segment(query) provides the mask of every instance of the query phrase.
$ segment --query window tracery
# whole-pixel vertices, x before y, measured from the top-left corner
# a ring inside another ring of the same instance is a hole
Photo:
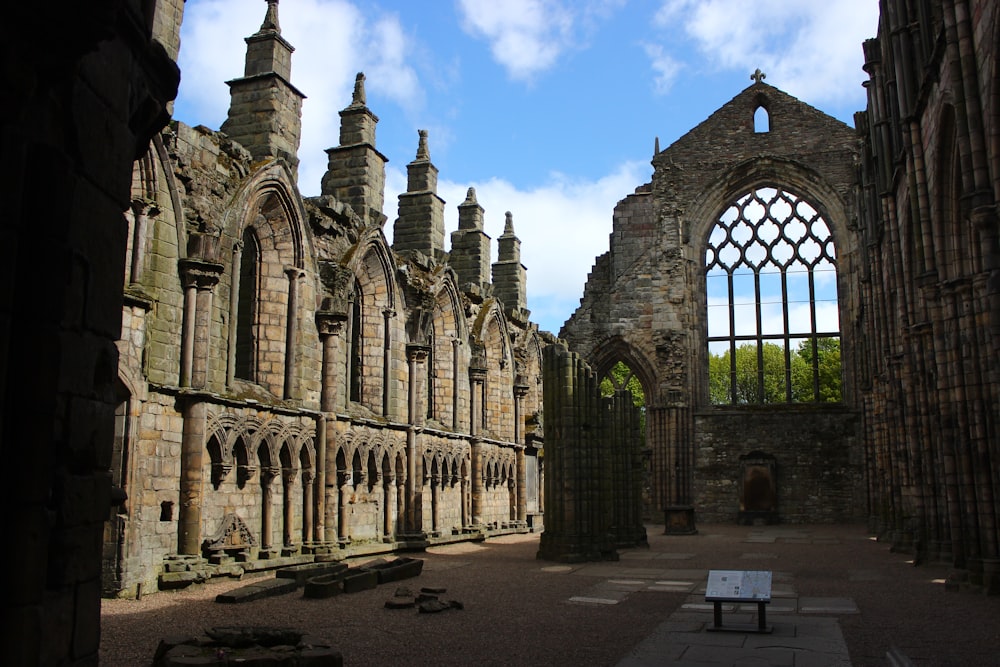
[[[830,228],[818,210],[804,199],[779,187],[760,187],[739,197],[724,211],[710,233],[705,256],[708,330],[709,400],[715,404],[737,404],[841,401],[841,372],[836,249]]]

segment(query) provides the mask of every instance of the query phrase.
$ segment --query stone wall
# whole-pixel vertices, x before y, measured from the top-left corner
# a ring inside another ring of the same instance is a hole
[[[850,322],[857,306],[850,295],[859,283],[859,240],[854,227],[857,138],[851,128],[770,85],[758,73],[755,82],[674,143],[653,155],[654,178],[620,201],[615,208],[608,252],[596,258],[579,307],[562,328],[559,335],[592,366],[600,378],[622,361],[641,383],[646,402],[653,510],[692,505],[699,516],[719,518],[730,516],[715,488],[733,473],[704,463],[699,449],[708,438],[719,454],[729,458],[747,450],[738,430],[728,431],[713,421],[693,416],[709,409],[706,251],[713,228],[733,202],[758,188],[786,188],[818,208],[829,226],[836,245],[840,322]],[[829,491],[853,508],[839,516],[855,517],[858,505],[864,503],[863,488],[842,474],[828,481]],[[749,405],[744,418],[747,433],[766,433],[770,425],[757,426],[763,413],[783,424],[795,423],[800,411],[791,404],[785,412],[773,405],[766,414]],[[859,410],[850,360],[855,332],[844,326],[844,411]],[[788,509],[784,520],[823,521],[835,516],[824,506],[809,504]],[[848,460],[859,461],[860,440],[841,429],[835,431]],[[758,132],[753,117],[762,109],[770,116],[770,130]],[[745,408],[733,406],[734,415]]]
[[[422,250],[389,247],[383,234],[384,160],[374,147],[376,116],[366,107],[363,74],[342,117],[341,146],[328,152],[330,164],[321,196],[305,200],[298,192],[293,144],[277,136],[294,106],[270,107],[266,97],[238,94],[247,85],[270,87],[294,96],[273,2],[260,31],[253,37],[248,76],[233,83],[232,135],[176,122],[156,138],[133,172],[125,280],[129,300],[121,311],[119,410],[133,426],[118,433],[113,477],[128,503],[104,538],[105,570],[113,572],[104,594],[130,596],[164,582],[157,576],[175,556],[209,574],[205,543],[235,516],[258,544],[247,552],[250,559],[339,555],[424,546],[435,539],[475,539],[496,531],[527,530],[526,510],[516,500],[527,495],[516,462],[530,433],[536,456],[541,444],[538,394],[541,350],[551,340],[528,321],[525,308],[504,307],[488,279],[461,287],[447,255],[439,251],[442,202],[434,178],[413,178],[410,196],[402,199],[405,228],[433,241]],[[420,133],[416,170],[436,175],[424,133]],[[489,238],[477,250],[489,260]],[[256,114],[260,123],[238,124]]]
[[[798,410],[776,410],[770,407],[737,411],[720,409],[695,413],[694,495],[698,500],[696,511],[697,519],[710,522],[732,522],[738,519],[740,491],[740,458],[756,452],[775,457],[778,505],[777,521],[784,523],[825,523],[858,521],[864,518],[866,511],[863,462],[858,444],[860,437],[860,421],[856,413],[840,407],[803,406]]]

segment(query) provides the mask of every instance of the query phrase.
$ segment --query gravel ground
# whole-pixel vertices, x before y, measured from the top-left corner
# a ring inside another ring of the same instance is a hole
[[[348,667],[395,665],[420,666],[483,665],[614,665],[686,600],[686,594],[637,591],[617,605],[581,605],[567,602],[607,579],[604,563],[600,575],[585,564],[546,572],[554,563],[535,560],[539,535],[513,535],[478,544],[467,543],[431,548],[426,553],[422,576],[372,590],[315,601],[293,594],[242,604],[215,604],[214,596],[247,583],[249,578],[208,583],[181,591],[156,593],[139,600],[104,600],[102,608],[101,664],[108,665],[149,665],[160,638],[179,635],[198,635],[209,627],[257,625],[294,628],[333,641]],[[852,598],[861,613],[839,617],[854,666],[887,665],[886,652],[895,646],[918,666],[1000,665],[1000,597],[965,591],[946,592],[943,583],[950,569],[937,565],[912,566],[905,555],[891,553],[886,545],[872,541],[861,526],[783,526],[760,528],[702,524],[694,536],[663,536],[661,527],[647,526],[651,550],[674,558],[657,559],[654,567],[686,569],[768,569],[791,574],[797,595]],[[462,602],[464,609],[431,614],[385,609],[384,604],[398,586],[446,588],[443,598]],[[630,550],[623,550],[617,566],[625,574],[630,568],[651,567],[649,559],[629,558]],[[781,616],[768,615],[777,624]]]

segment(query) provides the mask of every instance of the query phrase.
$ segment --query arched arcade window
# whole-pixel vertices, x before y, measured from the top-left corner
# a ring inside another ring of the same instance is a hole
[[[777,187],[760,187],[740,197],[727,207],[710,233],[705,256],[707,304],[709,400],[716,404],[748,404],[814,402],[837,402],[841,400],[841,371],[836,252],[831,230],[815,206],[791,192]]]

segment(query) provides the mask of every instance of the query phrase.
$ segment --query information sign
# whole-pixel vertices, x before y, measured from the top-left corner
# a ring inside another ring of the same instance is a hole
[[[768,571],[710,570],[706,590],[706,600],[770,602],[771,596],[772,572]]]

